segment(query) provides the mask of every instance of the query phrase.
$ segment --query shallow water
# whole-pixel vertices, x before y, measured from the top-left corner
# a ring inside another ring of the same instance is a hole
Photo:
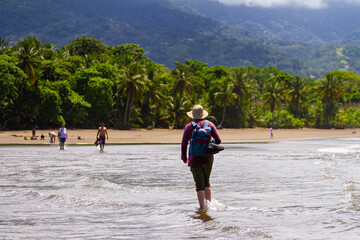
[[[0,146],[0,239],[269,239],[360,239],[360,156],[360,138],[352,139],[336,139],[275,142],[266,144],[251,144],[225,145],[226,150],[216,155],[211,179],[213,199],[206,212],[199,212],[194,185],[189,169],[180,159],[180,145],[133,145],[105,146],[105,153],[101,153],[93,146],[67,146],[65,151],[60,151],[57,146]]]

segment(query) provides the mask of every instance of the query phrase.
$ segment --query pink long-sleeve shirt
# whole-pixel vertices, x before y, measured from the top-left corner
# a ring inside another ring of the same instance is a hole
[[[182,140],[181,149],[181,158],[185,163],[188,159],[188,166],[191,167],[197,167],[208,161],[212,156],[206,156],[202,157],[196,156],[192,156],[189,151],[191,150],[187,151],[187,147],[192,135],[194,129],[190,121],[185,127]],[[209,126],[211,129],[211,135],[214,139],[216,144],[220,144],[221,143],[221,139],[215,126],[212,122],[209,121]],[[199,120],[195,120],[196,123],[201,127],[203,127],[205,123],[205,120],[201,119]],[[187,152],[189,156],[188,158],[187,156]]]

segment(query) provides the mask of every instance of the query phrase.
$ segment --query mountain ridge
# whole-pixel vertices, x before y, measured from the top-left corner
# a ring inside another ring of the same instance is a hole
[[[201,14],[215,20],[229,24],[229,26],[245,29],[272,39],[279,39],[301,43],[310,44],[349,43],[347,44],[355,43],[345,39],[343,35],[352,35],[352,33],[360,30],[360,15],[358,14],[360,7],[349,3],[329,2],[327,7],[319,9],[312,9],[296,7],[276,7],[271,8],[257,7],[250,7],[242,5],[226,5],[214,0],[171,0],[178,3],[186,5],[193,8]]]
[[[127,0],[120,1],[108,0],[99,1],[95,0],[81,0],[75,1],[65,0],[54,2],[47,0],[25,0],[21,2],[16,0],[8,0],[8,4],[0,12],[0,37],[14,43],[28,36],[37,36],[41,41],[53,43],[58,47],[68,44],[75,38],[86,36],[99,39],[106,45],[117,45],[129,43],[135,43],[144,48],[152,59],[169,66],[176,61],[182,61],[188,58],[198,58],[203,61],[208,60],[200,57],[207,54],[204,49],[198,49],[201,41],[208,41],[207,45],[212,47],[216,44],[223,45],[227,42],[238,41],[239,46],[254,39],[250,32],[231,29],[225,25],[206,17],[190,13],[189,9],[180,11],[178,7],[168,1],[152,0],[139,0],[135,1]],[[222,64],[226,65],[237,64],[239,59],[226,61]],[[255,65],[264,65],[257,60],[244,59]],[[220,62],[208,61],[212,65]],[[265,48],[259,44],[258,48]],[[196,44],[197,50],[192,46]],[[271,58],[270,55],[263,58]],[[268,48],[265,52],[271,51]]]
[[[182,63],[186,59],[195,59],[213,65],[240,66],[250,65],[261,67],[272,65],[290,73],[305,76],[313,75],[320,77],[325,73],[335,69],[344,68],[343,59],[339,59],[333,47],[322,47],[319,51],[318,46],[302,45],[290,40],[276,39],[242,28],[231,27],[226,23],[208,16],[186,2],[194,4],[194,0],[120,0],[79,0],[75,1],[67,0],[56,1],[46,0],[5,0],[6,2],[0,10],[0,37],[14,44],[18,41],[29,36],[36,36],[41,41],[55,44],[59,48],[64,45],[70,44],[73,39],[85,36],[101,40],[103,44],[113,46],[130,43],[134,43],[145,49],[147,56],[157,63],[163,64],[168,67],[173,67],[176,60]],[[354,32],[349,38],[356,39],[358,33]],[[196,0],[200,3],[207,3],[209,0]],[[356,59],[350,63],[357,64]]]

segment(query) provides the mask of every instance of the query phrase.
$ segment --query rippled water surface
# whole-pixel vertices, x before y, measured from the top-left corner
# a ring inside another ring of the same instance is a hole
[[[274,142],[266,144],[251,144],[225,145],[226,150],[216,155],[211,179],[213,199],[206,212],[199,212],[193,180],[189,169],[180,159],[180,145],[132,145],[106,146],[104,153],[100,153],[94,146],[67,146],[65,151],[60,151],[57,146],[0,146],[0,239],[269,239],[360,239],[360,138],[336,139]]]

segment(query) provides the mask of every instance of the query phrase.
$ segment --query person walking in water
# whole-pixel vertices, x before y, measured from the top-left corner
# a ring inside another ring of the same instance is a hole
[[[108,140],[108,135],[107,128],[105,127],[103,122],[102,122],[100,127],[98,129],[97,135],[96,137],[98,140],[100,144],[100,151],[102,152],[104,151],[105,139],[105,133]]]
[[[65,124],[62,124],[60,129],[59,130],[58,134],[60,145],[60,150],[65,150],[64,145],[65,145],[65,141],[66,141],[68,137],[67,133],[67,129],[65,128]]]
[[[195,105],[191,111],[187,113],[188,116],[194,119],[194,120],[186,125],[184,131],[181,146],[181,158],[185,164],[186,162],[190,168],[195,183],[200,210],[205,210],[205,200],[211,202],[210,173],[211,174],[214,159],[213,155],[208,155],[200,156],[191,154],[191,150],[189,148],[188,157],[187,156],[187,147],[188,143],[192,140],[192,136],[195,128],[205,128],[207,127],[215,141],[216,145],[221,143],[221,139],[215,126],[212,122],[202,119],[208,116],[208,112],[200,105]]]

